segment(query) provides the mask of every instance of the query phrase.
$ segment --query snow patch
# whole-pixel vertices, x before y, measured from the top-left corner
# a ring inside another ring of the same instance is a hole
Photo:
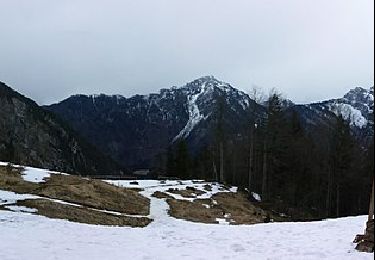
[[[216,220],[219,224],[224,225],[228,225],[231,223],[229,222],[224,218],[216,218]]]
[[[35,199],[39,198],[40,197],[29,194],[20,194],[9,191],[0,190],[0,205],[6,205],[15,204],[18,200]]]
[[[45,182],[44,178],[49,178],[51,173],[46,170],[37,168],[27,167],[24,170],[21,175],[24,180],[30,182],[38,183]]]
[[[337,116],[342,115],[343,119],[351,121],[350,122],[350,124],[356,126],[360,128],[366,127],[368,123],[368,120],[363,116],[361,111],[348,104],[340,104],[336,103],[330,105],[330,110],[336,114]]]
[[[255,200],[259,202],[261,201],[261,196],[258,194],[254,192],[251,192],[252,195]]]
[[[11,205],[7,205],[6,207],[5,205],[5,208],[15,212],[33,213],[36,213],[37,211],[37,209],[28,208],[24,206]]]
[[[205,92],[206,88],[206,84],[204,83],[201,87],[200,85],[200,90],[198,93],[191,95],[188,96],[188,105],[189,119],[186,125],[181,131],[173,140],[174,141],[175,141],[182,138],[187,138],[196,125],[201,121],[204,116],[201,114],[197,103],[198,98]]]

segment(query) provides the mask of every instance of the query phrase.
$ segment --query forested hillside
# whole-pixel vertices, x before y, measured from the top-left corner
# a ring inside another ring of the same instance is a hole
[[[265,116],[256,122],[250,121],[246,135],[232,135],[227,132],[222,123],[224,112],[217,122],[215,134],[215,141],[204,149],[196,156],[189,156],[186,140],[181,140],[169,150],[167,171],[170,176],[181,176],[187,178],[201,178],[210,179],[237,186],[260,194],[265,206],[270,205],[277,211],[285,213],[297,219],[343,216],[366,213],[368,209],[370,187],[374,169],[374,146],[373,135],[367,136],[365,144],[362,137],[355,134],[356,128],[351,128],[351,122],[345,119],[339,114],[323,121],[309,122],[298,106],[286,106],[280,95],[275,93],[270,96],[267,104]],[[229,108],[222,105],[218,105],[217,111],[224,111]]]

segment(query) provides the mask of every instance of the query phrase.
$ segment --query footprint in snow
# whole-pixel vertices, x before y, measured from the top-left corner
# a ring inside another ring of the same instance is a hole
[[[241,252],[245,251],[244,247],[242,245],[238,244],[232,244],[231,247],[232,250],[237,253],[240,252]]]

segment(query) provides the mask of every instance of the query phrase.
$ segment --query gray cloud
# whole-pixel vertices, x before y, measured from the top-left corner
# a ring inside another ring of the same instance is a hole
[[[131,95],[138,93],[154,92],[163,87],[178,86],[203,75],[213,75],[247,92],[255,84],[267,90],[275,87],[297,102],[304,102],[340,96],[350,88],[359,85],[370,87],[374,81],[374,2],[370,0],[205,0],[108,0],[104,1],[84,0],[71,1],[67,0],[0,0],[0,79],[42,104],[54,102],[75,93],[101,93]]]

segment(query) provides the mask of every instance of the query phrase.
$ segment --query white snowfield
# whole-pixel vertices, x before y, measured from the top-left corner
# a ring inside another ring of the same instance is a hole
[[[107,259],[151,260],[202,259],[228,259],[265,260],[300,259],[304,260],[313,259],[343,259],[362,260],[373,259],[373,254],[361,253],[354,250],[355,245],[351,242],[357,233],[362,233],[364,228],[365,216],[336,219],[310,223],[275,223],[237,226],[194,223],[169,217],[167,213],[168,205],[164,200],[150,197],[155,190],[164,191],[171,187],[195,186],[200,190],[199,184],[188,182],[166,181],[163,185],[158,181],[139,181],[139,186],[144,188],[143,195],[151,199],[151,217],[155,220],[145,228],[110,227],[81,224],[34,215],[32,210],[23,207],[13,209],[17,212],[4,211],[0,210],[0,260],[26,259],[30,260],[55,259],[65,259],[69,260],[80,259],[100,260]],[[8,204],[13,201],[33,197],[32,195],[21,195],[9,192],[0,192],[0,204]],[[129,181],[108,181],[116,185],[123,186],[132,186]],[[211,195],[219,191],[219,186],[214,185]],[[236,192],[234,187],[231,191]]]

